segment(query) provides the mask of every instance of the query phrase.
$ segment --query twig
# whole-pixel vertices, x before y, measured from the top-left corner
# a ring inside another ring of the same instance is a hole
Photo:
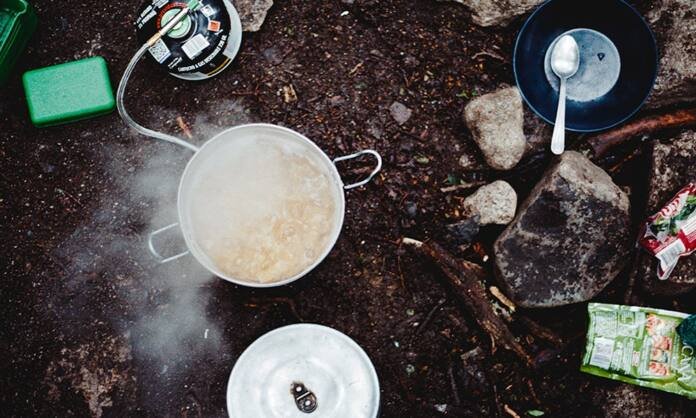
[[[509,405],[505,404],[503,406],[504,411],[509,415],[514,418],[521,418]]]
[[[484,185],[488,182],[486,181],[481,180],[477,181],[467,182],[466,183],[455,185],[450,186],[441,188],[441,192],[446,193],[453,192],[459,190],[465,190]]]
[[[402,269],[401,262],[401,250],[403,243],[404,242],[399,242],[399,245],[397,249],[397,266],[400,278],[400,284],[401,282],[402,289],[407,290],[405,284],[405,280]]]
[[[514,303],[506,296],[495,286],[491,286],[489,289],[490,293],[497,299],[502,303],[513,313],[516,311],[516,307]]]
[[[54,189],[61,194],[65,196],[66,196],[72,200],[78,205],[84,208],[84,205],[80,202],[81,201],[68,192],[62,189],[58,188]]]
[[[451,313],[448,313],[448,317],[453,324],[461,330],[464,334],[468,333],[468,329],[466,326],[458,317]]]
[[[514,318],[526,326],[528,330],[532,332],[536,336],[541,339],[548,342],[557,347],[562,347],[564,343],[562,339],[554,332],[527,317],[518,314]]]
[[[244,91],[240,92],[231,92],[225,93],[225,94],[233,96],[255,96],[259,93],[255,92]]]
[[[402,242],[429,258],[433,262],[445,273],[446,281],[468,312],[491,337],[493,341],[517,354],[527,365],[532,366],[534,362],[532,358],[515,338],[501,318],[497,316],[488,300],[485,288],[480,280],[484,270],[472,263],[464,263],[457,260],[450,254],[436,243],[432,242],[426,243],[409,238],[403,238]]]
[[[527,379],[527,385],[529,389],[530,394],[537,405],[541,405],[541,402],[538,397],[534,388],[533,384],[531,380]]]
[[[192,133],[190,129],[183,119],[183,117],[181,116],[177,116],[176,120],[179,127],[187,138],[189,139],[193,139],[193,137]]]
[[[416,332],[416,335],[420,334],[430,322],[434,316],[437,311],[445,304],[447,300],[445,298],[441,298],[436,304],[427,315],[426,317],[419,327]]]
[[[351,69],[349,73],[349,76],[353,76],[364,64],[363,62],[360,62]]]
[[[611,173],[614,173],[624,166],[625,163],[629,162],[642,153],[642,147],[638,147],[619,161],[607,170]]]
[[[461,400],[458,393],[458,388],[456,382],[452,365],[450,365],[448,369],[448,375],[450,383],[451,388],[453,393],[454,400],[456,405],[461,405]]]
[[[288,84],[288,85],[282,87],[283,96],[285,104],[286,103],[292,103],[297,101],[298,97],[293,85],[292,84]]]
[[[488,56],[501,61],[503,62],[507,62],[507,59],[506,59],[502,56],[496,53],[488,51],[480,51],[472,56],[472,59],[475,59],[481,56]]]
[[[595,157],[600,157],[607,153],[609,149],[629,141],[637,137],[654,133],[662,130],[678,128],[683,128],[696,125],[696,108],[678,110],[670,113],[644,117],[615,129],[596,135],[586,140],[591,147]]]
[[[500,402],[497,385],[493,384],[492,383],[493,393],[494,397],[493,395],[494,404],[496,412],[496,417],[500,417],[502,415],[502,411],[500,406]],[[486,374],[490,376],[490,373]]]

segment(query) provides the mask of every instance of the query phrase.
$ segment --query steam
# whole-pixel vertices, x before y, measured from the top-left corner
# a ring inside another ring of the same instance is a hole
[[[123,128],[125,135],[136,139],[126,145],[113,142],[104,146],[100,154],[90,156],[109,178],[100,189],[98,204],[86,201],[87,196],[75,195],[75,199],[84,200],[84,211],[95,208],[80,226],[49,255],[64,270],[49,293],[47,312],[55,318],[67,343],[94,338],[84,333],[96,323],[101,323],[132,349],[133,358],[150,381],[144,384],[158,385],[166,374],[176,372],[180,364],[189,364],[196,359],[214,358],[222,350],[220,324],[206,312],[212,291],[211,284],[216,279],[189,256],[160,266],[147,251],[146,242],[148,232],[177,221],[176,197],[179,180],[185,166],[192,153],[187,149],[136,135]],[[192,142],[199,144],[224,128],[249,121],[248,115],[239,102],[224,100],[195,118],[191,128],[196,137]],[[183,241],[174,228],[159,244],[164,252],[175,252],[183,248]],[[84,385],[77,376],[71,384],[76,392],[83,392],[85,399],[91,399],[92,394],[84,392]],[[91,341],[89,347],[81,346],[80,351],[104,351],[100,341]],[[77,364],[83,361],[76,356],[62,360]],[[50,381],[54,372],[49,368],[46,379]]]

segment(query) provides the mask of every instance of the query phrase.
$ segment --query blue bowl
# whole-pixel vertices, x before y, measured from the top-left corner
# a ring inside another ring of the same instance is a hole
[[[623,0],[550,0],[542,5],[527,19],[518,36],[514,51],[513,66],[517,85],[524,99],[533,111],[549,123],[554,122],[558,103],[557,79],[550,73],[547,53],[556,39],[567,32],[576,39],[582,52],[579,72],[568,81],[568,97],[566,113],[566,129],[578,132],[589,132],[607,129],[625,121],[638,111],[648,96],[654,84],[658,63],[657,46],[652,32],[638,12]]]

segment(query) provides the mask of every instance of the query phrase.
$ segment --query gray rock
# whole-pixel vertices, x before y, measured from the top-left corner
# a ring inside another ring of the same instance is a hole
[[[418,207],[416,203],[415,202],[407,201],[405,204],[406,211],[409,217],[414,219],[417,215],[418,211]]]
[[[477,145],[471,144],[471,146],[464,147],[464,153],[459,157],[458,162],[459,166],[466,171],[480,171],[490,169],[486,163],[483,159],[479,150],[475,149]]]
[[[488,26],[503,25],[507,24],[515,18],[530,11],[535,7],[546,0],[437,0],[440,1],[453,1],[464,5],[472,12],[472,20],[478,25],[486,27]]]
[[[478,216],[480,225],[496,224],[505,225],[511,222],[514,217],[517,204],[517,194],[510,184],[502,180],[499,180],[487,185],[482,186],[474,193],[465,199],[463,203],[463,210],[465,215],[469,217]]]
[[[456,223],[447,225],[446,227],[451,239],[455,245],[459,245],[470,244],[478,233],[480,229],[479,220],[477,215]]]
[[[561,155],[559,163],[548,170],[519,209],[516,217],[494,244],[495,264],[496,275],[509,296],[519,305],[525,307],[550,307],[585,301],[595,296],[618,274],[624,265],[631,248],[629,201],[627,196],[612,180],[610,176],[580,153],[569,151]]]
[[[283,55],[282,51],[278,48],[274,46],[266,49],[261,53],[267,61],[272,65],[276,65],[280,64],[283,60]]]
[[[655,143],[653,147],[649,197],[647,207],[649,215],[657,212],[683,187],[691,181],[696,181],[696,131],[688,131],[679,135],[670,143]],[[667,281],[659,281],[656,276],[657,260],[647,253],[642,257],[640,275],[644,289],[651,293],[661,295],[675,295],[687,292],[696,288],[696,254],[682,257]]]
[[[508,87],[498,91],[481,96],[471,101],[465,108],[464,115],[466,123],[488,164],[495,169],[506,170],[513,168],[519,162],[527,147],[523,127],[524,121],[522,100],[519,92],[516,87]]]
[[[264,22],[268,11],[273,4],[273,0],[232,0],[233,3],[240,16],[242,24],[243,31],[250,32],[255,32],[260,29]]]
[[[404,104],[394,101],[390,107],[390,111],[391,115],[398,124],[402,125],[408,121],[412,115],[412,111],[407,107]]]
[[[602,416],[606,418],[623,418],[627,417],[636,418],[682,418],[686,416],[683,412],[685,406],[684,401],[673,396],[653,390],[627,384],[621,383],[614,388],[599,388],[593,397],[593,401],[602,411]]]
[[[696,0],[659,0],[653,2],[652,8],[646,17],[652,27],[657,38],[660,54],[660,60],[658,74],[653,92],[648,101],[647,106],[654,108],[675,103],[696,100],[696,35]]]

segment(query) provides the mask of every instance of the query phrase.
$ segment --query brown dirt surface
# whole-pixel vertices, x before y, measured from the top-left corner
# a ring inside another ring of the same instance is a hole
[[[464,173],[457,163],[462,153],[483,162],[460,115],[471,97],[514,82],[511,65],[513,41],[522,18],[505,29],[476,27],[461,5],[424,0],[306,1],[277,1],[260,32],[246,35],[236,62],[216,79],[195,84],[169,77],[150,60],[140,63],[129,89],[128,106],[134,116],[152,128],[183,135],[178,116],[190,127],[194,142],[201,143],[214,131],[248,120],[286,125],[310,137],[331,157],[373,147],[384,156],[384,170],[371,185],[348,192],[344,228],[334,250],[318,268],[295,284],[272,290],[249,290],[218,280],[190,280],[203,274],[191,259],[160,267],[145,254],[146,233],[174,218],[177,182],[189,152],[130,133],[116,113],[59,127],[39,129],[30,125],[19,75],[26,70],[94,55],[106,58],[114,85],[137,47],[133,24],[140,1],[76,2],[36,0],[40,25],[14,75],[0,93],[0,183],[1,255],[0,400],[3,416],[226,416],[225,393],[229,372],[241,352],[264,332],[299,321],[331,326],[353,337],[370,355],[380,378],[382,418],[437,417],[436,405],[456,405],[459,416],[508,416],[508,408],[522,415],[535,408],[551,416],[579,417],[603,415],[594,393],[613,390],[620,384],[578,372],[586,321],[584,304],[559,309],[523,312],[561,335],[566,345],[557,349],[529,335],[525,326],[512,329],[535,355],[538,367],[532,371],[490,340],[441,284],[439,270],[397,244],[400,237],[433,238],[464,259],[490,266],[481,259],[503,228],[489,226],[480,233],[480,245],[460,249],[446,235],[445,225],[459,220],[458,206],[470,191],[440,192],[451,176],[474,180],[508,179],[523,200],[549,162],[549,154],[530,154],[513,172],[501,173],[485,169]],[[642,153],[613,174],[620,185],[631,189],[635,202],[645,198],[646,157]],[[693,293],[671,300],[644,299],[645,304],[689,312],[695,309]],[[621,302],[626,283],[622,275],[596,300]],[[413,111],[403,126],[396,123],[388,109],[396,101]],[[364,175],[366,165],[353,163],[340,167],[348,180]],[[682,412],[694,407],[676,396],[656,394]],[[285,103],[283,91],[291,84],[298,98]],[[610,156],[603,164],[608,169],[621,158]],[[479,355],[460,356],[480,346]]]

